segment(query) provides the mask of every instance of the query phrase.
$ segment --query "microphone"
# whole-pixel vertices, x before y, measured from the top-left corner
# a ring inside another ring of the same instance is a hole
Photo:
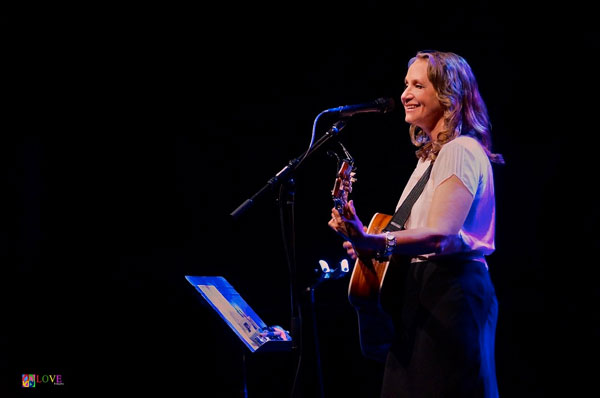
[[[391,98],[379,98],[375,100],[367,103],[362,104],[341,106],[336,108],[332,108],[325,111],[325,112],[330,113],[335,112],[339,113],[343,117],[349,117],[359,113],[373,113],[371,112],[386,113],[392,111],[395,107],[395,101]]]

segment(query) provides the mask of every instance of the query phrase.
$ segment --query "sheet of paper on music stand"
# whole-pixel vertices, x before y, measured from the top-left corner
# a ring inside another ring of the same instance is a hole
[[[221,317],[247,347],[251,352],[273,350],[285,350],[291,347],[291,339],[286,332],[286,336],[290,340],[283,340],[278,337],[268,337],[265,332],[270,329],[245,301],[241,296],[229,283],[225,278],[217,276],[186,276],[186,279],[191,283],[207,302]]]

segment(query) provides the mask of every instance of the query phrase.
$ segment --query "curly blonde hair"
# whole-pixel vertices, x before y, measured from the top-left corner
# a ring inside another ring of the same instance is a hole
[[[416,152],[417,157],[424,160],[428,158],[434,159],[443,145],[461,135],[471,136],[480,142],[492,162],[504,164],[502,155],[491,152],[491,125],[486,106],[479,92],[477,82],[469,64],[460,56],[450,52],[428,51],[419,51],[408,63],[409,68],[418,59],[424,59],[428,61],[427,71],[428,77],[444,110],[443,118],[445,128],[438,134],[436,142],[431,141],[426,133],[416,125],[411,125],[409,131],[412,143],[419,148]]]

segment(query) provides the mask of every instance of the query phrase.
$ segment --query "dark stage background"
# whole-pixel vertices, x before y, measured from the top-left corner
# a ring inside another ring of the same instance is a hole
[[[450,50],[465,57],[474,70],[493,123],[494,149],[504,154],[506,166],[495,166],[497,201],[497,250],[488,260],[500,303],[497,337],[497,370],[501,394],[506,397],[542,397],[547,387],[541,378],[549,347],[544,322],[546,265],[566,252],[545,237],[556,225],[552,198],[566,147],[551,133],[541,141],[529,108],[520,107],[532,74],[523,64],[530,50],[523,38],[510,33],[528,24],[502,7],[475,2],[466,9],[446,9],[432,22],[429,8],[415,6],[397,14],[383,6],[366,6],[346,16],[331,5],[327,14],[308,4],[293,23],[288,11],[245,7],[232,18],[226,6],[208,10],[127,10],[97,13],[85,12],[71,20],[46,20],[42,28],[28,18],[14,32],[14,79],[18,87],[7,110],[18,122],[5,138],[9,198],[7,251],[10,265],[5,285],[9,318],[3,363],[6,388],[26,395],[112,393],[236,397],[242,385],[242,347],[231,332],[202,302],[184,275],[218,275],[226,277],[266,323],[290,328],[290,280],[282,242],[275,191],[268,193],[236,221],[228,215],[308,146],[314,117],[324,109],[391,96],[399,100],[408,59],[420,49]],[[402,110],[386,115],[355,115],[339,137],[358,163],[358,180],[352,194],[359,214],[366,223],[374,212],[391,212],[416,162]],[[356,315],[347,300],[348,277],[320,285],[316,292],[316,314],[325,396],[376,397],[382,368],[359,355]],[[324,151],[337,146],[332,142],[304,162],[295,175],[297,283],[301,291],[313,282],[319,258],[335,264],[345,256],[340,239],[327,227],[336,164]],[[290,353],[245,354],[249,397],[289,396],[295,372],[295,359]],[[306,295],[301,292],[303,352],[298,382],[305,396],[318,396],[312,318]],[[40,386],[36,391],[19,388],[22,373],[62,374],[65,386]],[[336,121],[327,115],[317,124],[317,139]],[[553,309],[568,319],[570,311],[565,303]],[[584,221],[590,228],[597,213]]]

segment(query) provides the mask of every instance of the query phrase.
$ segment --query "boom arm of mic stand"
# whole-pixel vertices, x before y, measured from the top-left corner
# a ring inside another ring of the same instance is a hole
[[[333,126],[306,151],[298,157],[289,161],[287,165],[274,176],[258,191],[254,194],[251,198],[247,199],[230,214],[235,219],[237,219],[245,212],[261,197],[270,189],[272,189],[278,182],[287,180],[287,178],[304,160],[306,158],[313,153],[326,142],[333,137],[334,137],[344,128],[346,123],[345,119],[341,119],[333,124]]]

